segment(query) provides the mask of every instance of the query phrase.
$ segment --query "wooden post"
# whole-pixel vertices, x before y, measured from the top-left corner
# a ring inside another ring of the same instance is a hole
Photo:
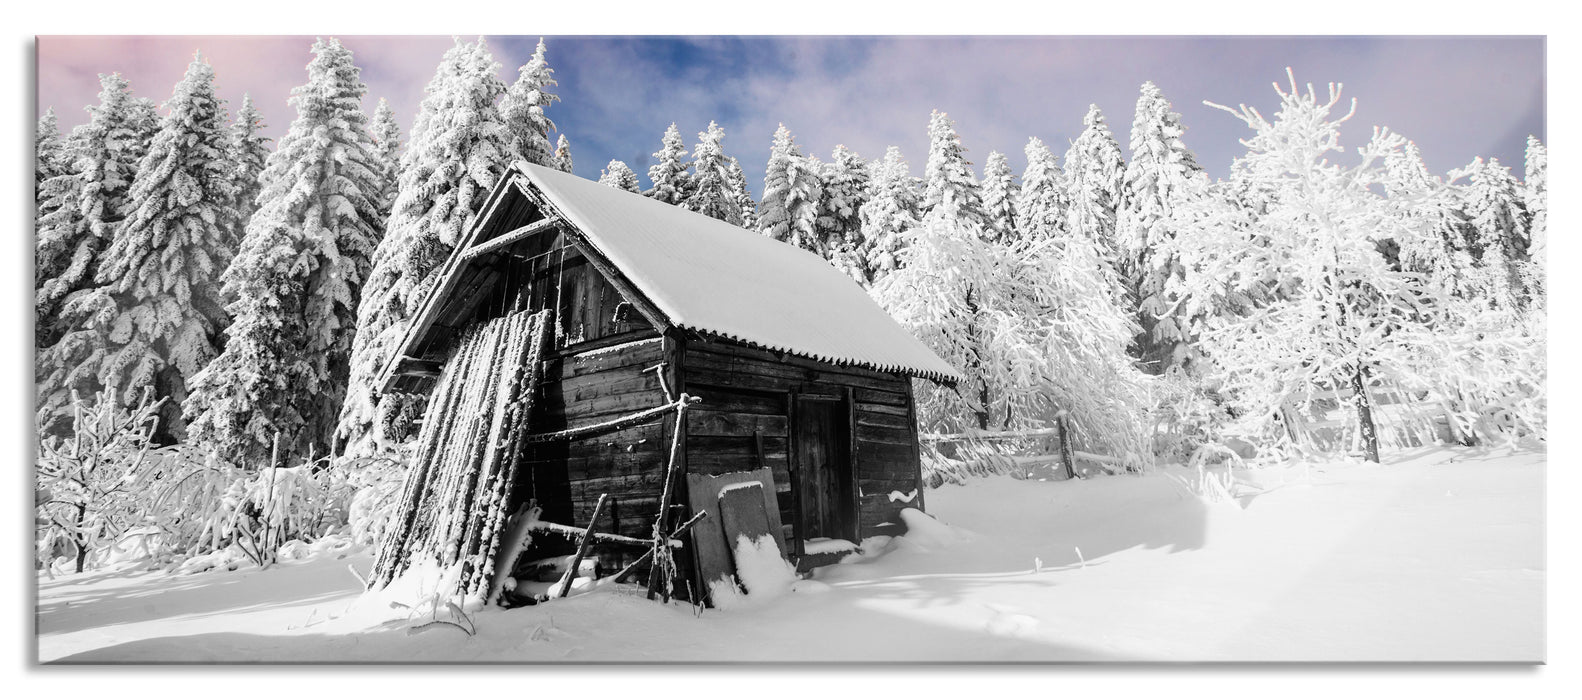
[[[1357,412],[1358,422],[1366,459],[1376,464],[1380,462],[1377,429],[1374,421],[1372,405],[1366,390],[1366,381],[1365,368],[1360,362],[1356,367],[1351,378],[1351,385],[1353,392],[1353,402]]]
[[[564,598],[568,595],[574,580],[580,567],[580,563],[586,555],[593,541],[593,533],[608,498],[608,493],[603,493],[598,500],[586,531],[579,544],[578,549],[567,573],[565,582],[558,597]]]
[[[1074,469],[1074,449],[1071,444],[1067,410],[1060,410],[1056,416],[1058,435],[1060,445],[1060,459],[1068,480],[1077,478]]]
[[[652,550],[655,565],[650,569],[648,599],[652,600],[663,583],[665,588],[664,601],[669,602],[669,581],[662,578],[673,575],[673,561],[669,563],[669,556],[661,557],[659,548],[669,540],[664,534],[667,525],[671,502],[678,471],[678,458],[681,448],[681,438],[686,428],[685,422],[686,412],[690,397],[682,391],[677,399],[676,419],[672,436],[669,460],[666,470],[660,498],[659,509],[653,528],[654,545]],[[664,553],[668,555],[668,548]]]

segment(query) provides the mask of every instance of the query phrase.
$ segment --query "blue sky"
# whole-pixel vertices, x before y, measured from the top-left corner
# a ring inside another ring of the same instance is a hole
[[[954,119],[971,161],[980,165],[991,150],[1004,152],[1018,173],[1026,162],[1021,152],[1030,136],[1040,137],[1059,154],[1079,132],[1089,103],[1099,105],[1125,151],[1138,88],[1144,80],[1154,81],[1182,115],[1186,142],[1213,176],[1223,177],[1249,131],[1240,121],[1202,102],[1255,106],[1271,117],[1279,100],[1272,87],[1291,66],[1299,83],[1343,82],[1345,97],[1358,100],[1357,114],[1344,131],[1343,146],[1360,146],[1375,125],[1387,126],[1418,142],[1430,169],[1441,174],[1478,156],[1495,157],[1520,174],[1527,134],[1545,139],[1545,45],[1542,37],[738,37],[547,36],[545,41],[561,99],[548,112],[571,143],[577,174],[595,179],[609,159],[622,159],[643,175],[666,127],[675,121],[690,149],[712,118],[726,129],[725,150],[742,162],[754,192],[760,191],[772,133],[783,121],[806,153],[824,159],[841,142],[869,159],[897,144],[919,175],[926,158],[926,126],[931,109],[944,110]],[[222,96],[237,104],[243,92],[251,92],[274,135],[282,134],[293,115],[284,102],[291,87],[303,82],[312,37],[270,36],[46,37],[38,38],[39,110],[55,105],[65,130],[84,119],[81,107],[95,100],[98,72],[122,71],[139,94],[164,100],[195,50],[201,48],[215,67]],[[347,36],[370,90],[367,105],[387,96],[404,126],[409,124],[449,37]],[[539,37],[488,37],[507,83],[530,56]]]

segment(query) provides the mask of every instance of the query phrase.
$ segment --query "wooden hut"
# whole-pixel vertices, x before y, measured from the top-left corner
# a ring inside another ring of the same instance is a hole
[[[609,573],[646,555],[634,542],[666,542],[681,523],[696,522],[674,551],[674,589],[692,600],[731,572],[733,534],[770,534],[786,557],[806,567],[870,535],[902,533],[900,509],[923,507],[912,378],[954,385],[959,375],[876,305],[858,285],[817,255],[711,218],[548,168],[518,162],[510,168],[444,266],[381,379],[384,393],[432,394],[405,503],[418,515],[386,543],[385,579],[397,572],[395,550],[442,549],[432,531],[445,530],[473,560],[473,580],[498,582],[526,559],[512,551],[505,515],[536,502],[539,523],[560,523],[562,532],[593,526],[590,560]],[[426,522],[443,507],[468,511],[469,522]],[[485,375],[489,386],[466,399],[460,386]],[[435,471],[448,458],[465,474],[441,478]],[[609,498],[593,523],[602,494]],[[534,548],[553,540],[536,536]]]

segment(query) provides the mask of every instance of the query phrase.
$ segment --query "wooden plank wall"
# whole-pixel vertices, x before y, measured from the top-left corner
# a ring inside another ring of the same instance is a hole
[[[656,515],[674,422],[673,413],[658,420],[613,433],[567,442],[530,445],[519,481],[520,498],[537,498],[545,520],[585,528],[600,494],[609,493],[612,500],[601,519],[600,531],[648,539]],[[667,403],[656,372],[646,370],[665,361],[665,341],[657,338],[550,360],[545,368],[532,432],[547,432],[596,424]],[[642,554],[641,548],[600,545],[595,554],[606,569],[618,567]]]
[[[755,430],[762,436],[764,465],[772,470],[783,522],[790,524],[794,518],[789,469],[789,428],[787,400],[790,392],[837,395],[850,391],[855,405],[855,475],[858,487],[859,537],[900,533],[898,510],[908,505],[921,505],[921,498],[912,503],[890,501],[891,491],[910,493],[920,487],[920,470],[916,449],[916,432],[910,409],[910,380],[903,376],[785,356],[732,343],[691,341],[686,344],[683,377],[689,393],[702,397],[702,402],[688,413],[687,462],[690,473],[711,475],[757,468]]]

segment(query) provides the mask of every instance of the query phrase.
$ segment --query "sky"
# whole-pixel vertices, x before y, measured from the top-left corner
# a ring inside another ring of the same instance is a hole
[[[546,112],[571,143],[576,175],[595,179],[611,158],[626,161],[643,179],[666,127],[674,121],[690,150],[712,119],[725,128],[725,152],[740,159],[755,195],[760,193],[772,136],[779,123],[790,129],[803,152],[827,161],[838,143],[872,160],[895,144],[919,176],[927,157],[926,128],[932,109],[952,117],[971,161],[980,168],[990,150],[1005,153],[1016,173],[1025,166],[1024,147],[1036,135],[1060,156],[1081,130],[1090,103],[1098,105],[1125,152],[1138,91],[1144,81],[1153,81],[1182,116],[1185,142],[1212,176],[1224,177],[1252,131],[1236,118],[1203,103],[1247,104],[1272,117],[1280,101],[1272,83],[1287,84],[1286,67],[1325,96],[1328,82],[1343,84],[1343,101],[1357,100],[1357,113],[1342,131],[1342,146],[1352,149],[1365,143],[1375,126],[1386,126],[1418,143],[1429,169],[1441,175],[1480,156],[1497,158],[1520,177],[1528,134],[1547,141],[1545,117],[1546,48],[1543,36],[1402,36],[1354,37],[1287,36],[901,36],[897,37],[755,36],[582,36],[544,36],[560,99]],[[266,134],[279,138],[295,115],[286,101],[292,88],[304,82],[313,36],[40,36],[37,40],[37,113],[54,106],[64,132],[87,119],[83,106],[97,102],[98,73],[120,71],[138,95],[164,101],[198,49],[216,70],[218,92],[234,110],[247,92],[264,115]],[[404,129],[411,125],[427,84],[452,36],[344,36],[369,89],[364,105],[370,113],[380,97],[388,99]],[[532,54],[539,36],[488,36],[488,43],[508,85]]]

